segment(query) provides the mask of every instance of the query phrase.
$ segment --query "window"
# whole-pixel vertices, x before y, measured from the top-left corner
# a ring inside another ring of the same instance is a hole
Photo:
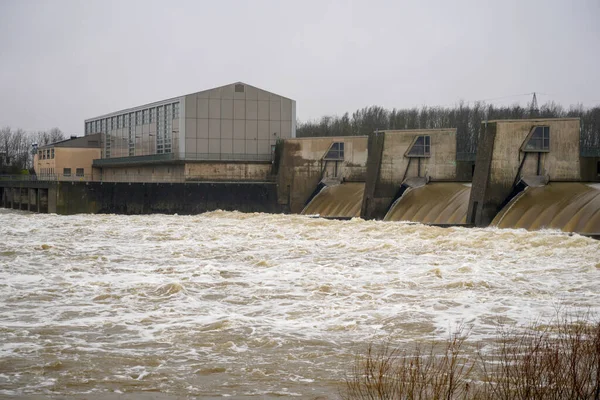
[[[142,123],[142,118],[141,113],[142,115],[141,111],[137,111],[136,114],[136,125],[141,125]]]
[[[173,119],[178,119],[179,117],[179,103],[174,103],[173,106]]]
[[[535,126],[532,130],[526,139],[525,144],[522,148],[523,151],[528,152],[549,152],[549,145],[550,131],[548,126]]]
[[[236,84],[235,87],[235,92],[240,93],[244,93],[244,89],[245,89],[243,84]]]
[[[76,176],[79,177],[83,177],[84,175],[84,169],[82,168],[76,168]]]
[[[51,150],[51,159],[54,159],[55,157],[55,151],[53,147]]]
[[[71,175],[71,168],[64,168],[63,171],[63,176],[68,177],[72,176]]]
[[[324,158],[326,160],[344,160],[344,142],[334,142],[330,147]]]
[[[597,164],[597,175],[600,176],[600,161],[598,161]]]
[[[147,124],[149,123],[148,118],[149,110],[143,110],[142,113],[142,122],[143,124]]]
[[[431,145],[430,140],[430,135],[420,135],[415,138],[412,144],[409,148],[405,154],[405,156],[410,157],[430,157],[430,149]]]

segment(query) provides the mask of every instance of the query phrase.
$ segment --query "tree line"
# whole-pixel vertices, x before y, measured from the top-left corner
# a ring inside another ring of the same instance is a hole
[[[25,170],[30,170],[33,166],[33,143],[39,146],[43,146],[63,140],[66,138],[63,132],[56,127],[46,131],[27,132],[22,129],[13,129],[9,127],[0,128],[0,174],[18,174]]]
[[[572,106],[567,109],[554,102],[549,102],[538,108],[531,105],[524,107],[517,104],[510,106],[496,106],[482,102],[477,102],[471,105],[460,103],[453,107],[427,107],[389,110],[379,106],[366,107],[355,111],[351,115],[347,112],[341,116],[325,116],[318,120],[297,123],[297,137],[366,135],[377,130],[396,129],[424,129],[457,128],[457,159],[462,160],[474,160],[477,144],[483,121],[499,119],[552,118],[575,117],[581,118],[581,153],[594,153],[600,156],[600,107],[585,108],[581,105]]]

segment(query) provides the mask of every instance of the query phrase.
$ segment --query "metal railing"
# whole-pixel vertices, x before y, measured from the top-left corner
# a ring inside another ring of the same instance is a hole
[[[127,164],[150,163],[156,162],[171,161],[176,159],[174,153],[169,153],[167,154],[160,154],[148,155],[125,157],[118,157],[98,159],[93,160],[93,165],[98,167],[119,164],[127,165]]]
[[[116,157],[97,159],[93,161],[93,166],[97,167],[117,165],[128,165],[148,163],[158,163],[168,161],[237,161],[242,162],[246,161],[257,162],[271,162],[273,158],[272,153],[258,154],[246,154],[224,153],[185,153],[184,157],[180,157],[177,153],[168,153],[166,154],[142,155],[138,156],[120,157]]]
[[[34,175],[36,174],[20,174],[18,175],[0,175],[0,181],[56,181],[57,179],[56,175],[54,174]]]
[[[41,176],[33,175],[0,175],[0,181],[11,182],[24,182],[28,181],[53,182],[101,182],[112,183],[116,182],[135,183],[187,183],[214,182],[272,182],[276,181],[276,177],[271,175],[260,176],[228,174],[194,175],[170,174],[146,174],[121,173],[108,176],[100,176],[100,174],[90,175],[67,176],[61,175],[45,175]]]
[[[214,154],[208,153],[185,153],[185,157],[181,160],[200,161],[204,160],[211,161],[256,161],[271,162],[274,156],[270,153],[266,154],[245,154],[223,153],[218,153]]]

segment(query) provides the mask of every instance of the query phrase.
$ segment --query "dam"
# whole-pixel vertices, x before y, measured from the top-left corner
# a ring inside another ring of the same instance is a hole
[[[343,143],[346,138],[332,138],[322,144],[318,151],[303,149],[304,142],[291,140],[299,151],[290,146],[289,150],[302,165],[313,162],[315,174],[311,176],[296,167],[294,184],[299,188],[294,195],[307,202],[301,213],[333,218],[347,218],[382,219],[386,221],[407,221],[439,226],[493,226],[501,228],[519,228],[531,230],[553,229],[600,237],[600,209],[598,185],[600,181],[600,151],[596,157],[580,149],[580,121],[574,117],[553,119],[509,120],[485,121],[474,161],[459,157],[456,148],[456,129],[444,129],[379,131],[367,137],[354,138],[345,160],[337,160],[334,169],[322,165],[330,144]],[[346,179],[356,180],[358,168],[360,183],[346,183]],[[311,189],[316,186],[318,193],[309,197]],[[356,211],[362,191],[360,214]]]
[[[285,212],[339,219],[356,218],[414,222],[440,226],[467,226],[534,229],[554,229],[594,236],[600,236],[598,192],[600,177],[600,151],[582,150],[580,142],[580,121],[576,118],[484,121],[475,154],[465,155],[457,152],[457,129],[383,130],[364,136],[305,138],[288,138],[273,146],[272,161],[198,161],[178,160],[164,161],[141,157],[158,175],[151,175],[152,182],[146,182],[124,158],[103,159],[93,164],[98,168],[109,167],[100,181],[69,182],[0,180],[0,205],[6,208],[65,214],[85,212],[113,212],[131,214],[163,212],[192,214],[220,209],[250,212]]]

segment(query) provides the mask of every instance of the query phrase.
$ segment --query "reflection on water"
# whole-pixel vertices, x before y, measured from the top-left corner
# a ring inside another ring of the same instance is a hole
[[[365,183],[359,182],[348,182],[342,184],[324,187],[311,201],[302,212],[303,215],[317,215],[328,218],[347,218],[360,217],[361,205],[362,205]]]
[[[503,228],[521,228],[532,230],[548,228],[561,230],[567,232],[576,232],[584,234],[600,234],[600,190],[597,186],[580,183],[550,183],[542,187],[528,187],[507,205],[495,218],[491,225]]]
[[[497,320],[524,323],[537,316],[553,317],[556,304],[597,311],[600,303],[600,241],[549,231],[449,228],[445,229],[414,224],[362,220],[336,221],[296,216],[216,212],[195,216],[135,216],[91,215],[63,216],[29,213],[0,209],[0,397],[27,395],[55,395],[71,398],[117,398],[122,392],[134,398],[174,398],[178,396],[231,396],[236,398],[317,397],[335,398],[357,351],[374,341],[408,342],[430,336],[443,337],[460,320],[471,326],[474,340],[495,334]]]
[[[424,223],[429,224],[465,224],[470,192],[470,185],[466,184],[449,182],[439,182],[430,184],[417,188],[409,188],[403,194],[392,206],[383,220],[390,221],[407,221]]]

